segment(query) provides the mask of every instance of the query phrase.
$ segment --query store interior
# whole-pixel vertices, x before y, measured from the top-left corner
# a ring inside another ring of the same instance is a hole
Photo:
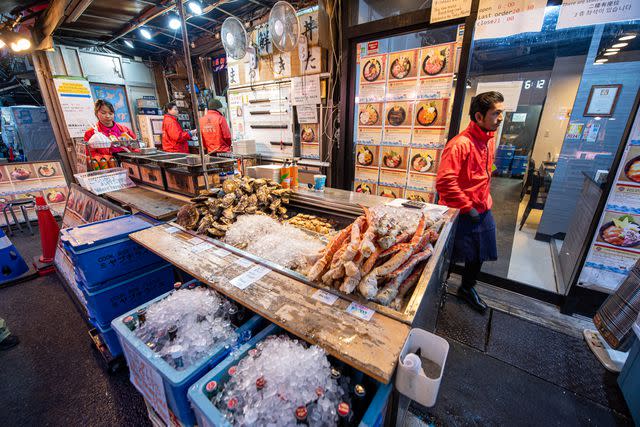
[[[0,5],[0,395],[0,425],[271,426],[280,425],[397,426],[500,425],[634,425],[640,422],[640,170],[640,13],[633,0],[619,0],[628,13],[567,1],[530,1],[528,7],[478,0],[446,8],[434,1],[324,0],[170,1],[126,0],[114,5],[87,0],[10,1]],[[490,189],[498,259],[484,262],[469,286],[465,262],[455,262],[463,243],[484,256],[491,239],[481,240],[474,214],[488,218],[481,201],[473,200],[471,210],[461,210],[443,200],[441,165],[448,144],[468,127],[478,129],[496,149],[490,156],[476,140],[468,146],[494,160],[471,171],[473,159],[462,161],[455,186],[464,186],[463,173],[476,173]],[[479,93],[500,92],[503,111],[494,135],[468,114]],[[471,224],[469,236],[458,230]]]

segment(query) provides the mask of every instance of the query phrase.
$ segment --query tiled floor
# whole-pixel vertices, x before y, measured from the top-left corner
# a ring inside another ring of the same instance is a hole
[[[526,197],[520,204],[519,208],[517,225],[514,231],[514,237],[508,273],[507,278],[532,286],[553,292],[558,292],[554,275],[553,265],[551,257],[551,249],[548,242],[539,241],[534,238],[542,214],[542,210],[532,210],[525,223],[522,230],[518,230],[520,221],[524,212],[529,197]]]

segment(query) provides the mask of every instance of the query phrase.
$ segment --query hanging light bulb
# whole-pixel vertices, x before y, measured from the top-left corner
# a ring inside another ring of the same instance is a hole
[[[175,16],[172,16],[169,21],[168,25],[170,29],[175,30],[179,29],[181,26],[181,24],[180,19]]]
[[[31,46],[31,42],[26,38],[22,37],[11,43],[10,44],[11,49],[15,52],[20,52],[28,50]]]
[[[0,49],[4,48],[6,45],[4,41],[2,40],[0,40]]]
[[[634,39],[636,36],[636,34],[629,34],[622,36],[617,40],[621,41],[625,41]]]
[[[152,37],[152,36],[149,30],[145,28],[141,28],[140,30],[140,34],[145,38],[147,39],[151,39]]]
[[[129,47],[130,48],[134,48],[134,46],[132,42],[128,40],[124,40],[125,45]]]
[[[197,1],[192,1],[188,3],[188,7],[191,13],[193,13],[195,15],[201,15],[202,13],[202,8],[201,4]]]
[[[613,45],[612,44],[612,48],[622,48],[627,46],[629,44],[627,43],[618,43]]]

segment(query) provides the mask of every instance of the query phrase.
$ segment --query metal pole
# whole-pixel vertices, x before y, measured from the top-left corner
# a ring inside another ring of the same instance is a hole
[[[198,136],[199,149],[206,189],[210,190],[207,171],[206,172],[205,156],[202,135],[198,115],[197,100],[195,90],[195,84],[191,60],[189,40],[183,4],[183,0],[177,0],[176,3],[180,18],[181,21],[183,49],[187,72],[191,97],[192,111]]]

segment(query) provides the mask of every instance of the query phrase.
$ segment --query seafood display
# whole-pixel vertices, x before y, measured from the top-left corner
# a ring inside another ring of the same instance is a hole
[[[416,119],[419,124],[423,126],[429,126],[433,124],[436,120],[438,116],[438,111],[436,107],[435,103],[431,102],[430,105],[421,107],[419,109],[416,116]]]
[[[262,215],[244,215],[229,227],[223,240],[224,242],[282,266],[294,270],[299,270],[307,267],[307,256],[311,256],[325,245],[318,238],[314,237],[291,224],[279,223],[276,219]]]
[[[390,168],[399,168],[402,163],[402,156],[397,152],[393,150],[389,150],[384,153],[383,158],[383,166]]]
[[[379,114],[375,107],[371,104],[367,104],[363,110],[359,114],[359,121],[361,125],[373,125],[377,123],[379,118]]]
[[[411,161],[411,169],[414,171],[424,173],[429,171],[433,165],[434,161],[433,157],[430,155],[425,155],[421,153],[414,155]]]
[[[636,223],[633,217],[629,215],[624,215],[620,217],[604,224],[600,229],[600,236],[603,241],[612,245],[622,247],[634,247],[640,245],[640,225]]]
[[[331,233],[335,231],[331,223],[327,220],[313,215],[303,214],[298,214],[285,222],[294,226],[298,228],[309,230],[321,234],[326,235]]]
[[[364,146],[358,149],[357,155],[357,159],[356,159],[358,164],[364,166],[368,166],[372,164],[374,160],[374,154],[368,147]]]
[[[336,234],[321,252],[315,255],[314,263],[306,273],[308,279],[338,289],[348,295],[356,291],[364,297],[385,306],[391,306],[397,310],[401,307],[403,299],[418,281],[424,265],[433,253],[433,245],[438,239],[443,220],[429,217],[421,211],[417,212],[383,206],[371,209],[364,208],[365,214],[359,217],[350,225]]]
[[[176,223],[189,230],[194,230],[199,234],[205,234],[217,238],[224,237],[229,228],[240,215],[247,214],[265,215],[277,219],[287,219],[287,209],[281,204],[289,202],[290,189],[284,189],[273,180],[243,177],[242,179],[233,178],[224,181],[221,189],[202,192],[188,204],[184,206],[178,211]]]
[[[369,59],[365,64],[363,68],[363,76],[367,81],[372,82],[377,80],[381,73],[382,67],[380,63],[377,59]]]

